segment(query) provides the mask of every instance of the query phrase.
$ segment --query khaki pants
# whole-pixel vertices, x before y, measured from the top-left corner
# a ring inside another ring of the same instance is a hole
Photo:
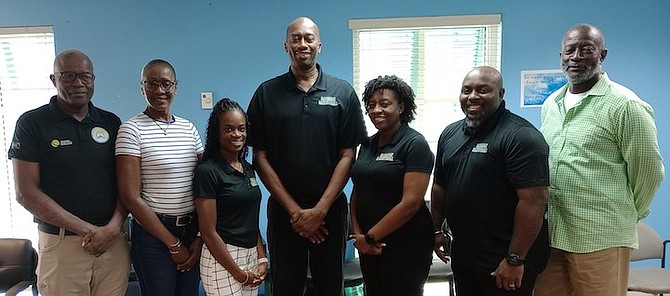
[[[538,276],[535,286],[534,296],[553,296],[557,295],[574,296],[625,296],[627,288],[630,262],[631,248],[619,247],[588,253],[572,253],[552,248],[546,269]]]
[[[98,257],[91,255],[82,248],[82,237],[75,235],[65,236],[62,228],[59,236],[50,234],[39,231],[39,253],[37,270],[38,282],[38,289],[41,295],[47,296],[56,295],[60,296],[73,295],[81,296],[114,295],[124,296],[127,288],[130,265],[129,244],[125,233],[120,233],[116,240],[105,253]]]

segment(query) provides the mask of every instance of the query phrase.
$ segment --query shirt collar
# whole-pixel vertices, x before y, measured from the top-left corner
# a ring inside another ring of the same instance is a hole
[[[314,84],[308,92],[310,92],[314,90],[325,90],[327,89],[326,85],[326,81],[323,77],[321,66],[317,63],[316,67],[318,71],[318,75],[317,79]],[[291,70],[290,65],[289,68],[285,87],[287,91],[290,91],[295,89],[299,90],[296,83],[295,78]]]
[[[401,123],[400,127],[399,128],[393,136],[392,138],[386,146],[395,146],[402,138],[409,128],[409,124],[407,123]],[[373,137],[371,142],[372,146],[373,147],[377,147],[379,138],[379,133],[376,133]]]
[[[222,156],[218,155],[213,158],[214,162],[219,165],[220,169],[221,167],[225,173],[229,175],[238,174],[242,173],[238,171],[231,166]],[[243,161],[242,163],[243,171],[246,171],[245,165]]]
[[[606,72],[603,72],[600,77],[598,81],[586,92],[582,100],[585,101],[588,97],[593,96],[601,96],[606,95],[609,86],[611,82]],[[569,91],[570,83],[568,83],[559,90],[559,94],[554,99],[556,103],[562,103],[564,99],[567,92]]]
[[[58,120],[62,120],[68,118],[73,118],[72,116],[64,112],[59,106],[57,101],[58,99],[56,95],[51,97],[49,104],[49,108],[52,115]],[[96,122],[102,122],[102,117],[99,111],[93,106],[92,102],[88,102],[88,112],[86,116],[82,122],[88,120]]]

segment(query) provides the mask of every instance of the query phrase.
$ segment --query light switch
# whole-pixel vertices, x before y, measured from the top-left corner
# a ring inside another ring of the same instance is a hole
[[[201,108],[204,109],[212,109],[213,107],[213,97],[212,92],[201,92]]]

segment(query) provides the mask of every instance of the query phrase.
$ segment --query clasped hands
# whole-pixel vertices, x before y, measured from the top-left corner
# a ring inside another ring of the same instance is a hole
[[[293,229],[297,234],[313,243],[318,244],[324,242],[329,232],[323,219],[325,218],[325,214],[321,214],[317,209],[312,208],[310,209],[302,209],[292,215],[290,222]]]
[[[381,255],[385,244],[377,241],[374,245],[369,244],[365,239],[365,234],[351,234],[350,237],[354,239],[354,247],[358,250],[360,254],[367,255]]]
[[[266,276],[267,270],[267,263],[261,263],[252,271],[243,271],[243,273],[239,273],[234,276],[235,280],[242,284],[244,286],[255,287],[261,284]]]
[[[113,243],[119,233],[120,229],[113,227],[109,225],[103,226],[94,226],[86,231],[83,236],[82,241],[82,246],[86,252],[96,257],[98,257],[107,251],[107,250]]]
[[[180,243],[179,245],[172,249],[169,249],[171,259],[176,265],[177,269],[181,272],[187,272],[197,264],[200,256],[200,252],[202,245],[202,241],[200,237],[196,237],[192,243],[187,246]]]

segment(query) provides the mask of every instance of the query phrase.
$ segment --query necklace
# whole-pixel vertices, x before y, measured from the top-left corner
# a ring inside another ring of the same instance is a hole
[[[151,118],[155,125],[162,131],[164,135],[167,135],[167,131],[171,123],[172,122],[165,122],[166,124],[166,128],[163,128],[160,124],[159,126],[158,120],[155,119],[151,116],[145,111],[146,112],[142,112],[146,115],[150,118]]]

